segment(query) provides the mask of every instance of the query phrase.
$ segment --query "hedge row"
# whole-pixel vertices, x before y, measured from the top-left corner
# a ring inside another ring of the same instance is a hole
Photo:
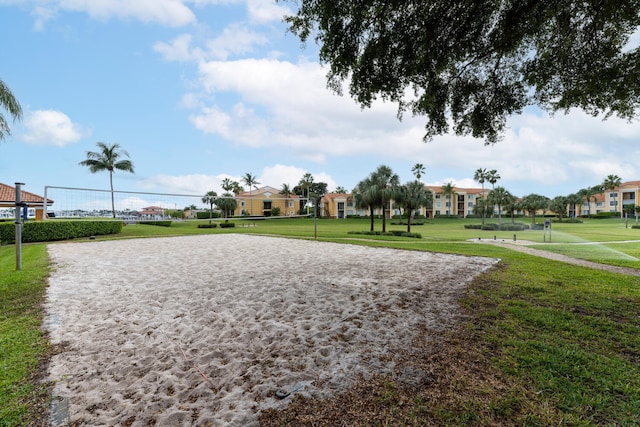
[[[123,225],[123,221],[87,221],[81,220],[61,221],[58,220],[54,221],[30,221],[23,223],[22,234],[22,242],[26,243],[52,241],[63,240],[100,235],[118,234],[122,229]],[[0,226],[0,243],[7,244],[15,243],[15,224],[11,223],[2,223]]]
[[[410,233],[398,230],[393,230],[385,232],[379,231],[349,231],[348,234],[376,235],[391,236],[409,237],[414,238],[422,238],[421,233]]]
[[[479,224],[467,224],[463,226],[467,229],[477,229],[495,231],[521,231],[529,229],[529,225],[518,223],[516,224],[500,224],[502,225],[494,224],[487,224],[483,225]]]

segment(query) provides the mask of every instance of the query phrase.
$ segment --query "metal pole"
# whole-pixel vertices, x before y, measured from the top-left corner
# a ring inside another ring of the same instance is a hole
[[[16,270],[21,270],[22,266],[22,232],[21,209],[22,205],[21,196],[21,186],[26,184],[16,182],[15,185],[16,194],[15,198],[16,202],[15,207],[15,230],[16,252]]]
[[[48,186],[45,186],[44,189],[44,193],[43,210],[42,220],[47,220],[48,218],[47,204],[47,200]]]
[[[317,240],[317,205],[314,205],[314,240]]]

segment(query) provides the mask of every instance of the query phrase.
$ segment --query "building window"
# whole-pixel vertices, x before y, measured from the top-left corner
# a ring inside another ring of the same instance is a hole
[[[471,194],[467,196],[469,200],[473,200],[474,199],[474,195]]]
[[[451,203],[450,202],[446,202],[445,205],[447,207],[451,207]]]
[[[610,206],[617,206],[617,201],[610,201]]]
[[[617,197],[617,193],[613,192],[609,194],[609,197],[613,198]]]
[[[468,202],[468,207],[472,207],[471,208],[474,206],[474,203],[472,202]]]
[[[436,194],[435,198],[438,199],[442,198],[441,197],[441,195],[440,194]]]
[[[602,207],[604,206],[604,202],[597,202],[596,205],[596,207]]]
[[[289,208],[293,208],[294,207],[294,203],[293,201],[289,201]]]
[[[436,208],[440,208],[441,206],[441,202],[436,202]]]
[[[245,201],[241,201],[240,206],[243,207],[245,206]]]

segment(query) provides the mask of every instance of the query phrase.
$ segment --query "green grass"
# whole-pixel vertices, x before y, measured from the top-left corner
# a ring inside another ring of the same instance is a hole
[[[48,273],[47,258],[45,245],[24,245],[22,269],[16,272],[16,254],[14,246],[0,246],[0,421],[1,426],[22,425],[29,425],[40,410],[36,402],[42,403],[42,393],[44,389],[32,376],[35,372],[39,361],[48,351],[48,344],[41,329],[42,319],[42,305],[45,288],[45,280]]]
[[[368,230],[367,220],[317,220],[318,240],[365,245],[497,257],[502,259],[501,266],[490,271],[471,284],[469,294],[460,302],[467,315],[463,321],[442,336],[448,344],[433,355],[433,349],[425,348],[423,366],[429,373],[430,385],[418,391],[407,391],[385,378],[364,389],[357,405],[344,409],[344,417],[369,399],[376,410],[355,412],[356,419],[363,425],[518,425],[627,426],[640,425],[640,279],[562,263],[511,251],[507,245],[487,245],[467,241],[479,238],[512,239],[514,232],[494,232],[464,229],[465,220],[439,219],[411,229],[423,235],[422,239],[379,236],[353,237],[347,231]],[[0,392],[0,419],[7,425],[28,425],[36,410],[26,404],[37,392],[30,377],[40,357],[47,353],[47,345],[40,330],[42,310],[41,305],[47,271],[47,259],[44,245],[25,246],[23,272],[14,272],[13,247],[0,247],[0,348],[2,352]],[[545,244],[542,231],[517,232],[517,238],[540,243],[535,247],[605,262],[599,251],[617,251],[640,258],[640,244],[622,242],[640,238],[640,230],[625,228],[622,221],[615,219],[553,225],[553,244]],[[195,234],[252,233],[310,239],[314,238],[314,222],[311,218],[290,220],[239,221],[234,229],[198,229],[195,222],[174,223],[170,228],[128,224],[118,238],[131,238]],[[303,406],[318,420],[323,411],[312,409],[321,403],[306,401]],[[638,268],[638,261],[613,259],[607,262]],[[279,420],[281,425],[295,425],[292,415],[284,413]],[[604,245],[581,245],[581,241],[617,242]],[[390,230],[404,228],[387,224]],[[332,406],[332,414],[342,410]]]

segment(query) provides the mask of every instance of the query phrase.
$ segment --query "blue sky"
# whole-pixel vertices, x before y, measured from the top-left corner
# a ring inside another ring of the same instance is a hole
[[[12,135],[0,144],[0,183],[26,182],[25,190],[43,194],[44,185],[108,189],[108,173],[93,174],[78,164],[98,141],[118,143],[131,154],[136,174],[116,173],[113,184],[117,190],[199,194],[212,190],[221,192],[220,183],[225,177],[237,180],[249,171],[263,184],[279,188],[284,183],[296,185],[304,173],[310,172],[317,181],[328,182],[330,190],[340,185],[350,190],[380,164],[390,165],[404,183],[412,178],[411,167],[416,163],[424,164],[427,171],[422,180],[432,185],[480,186],[472,180],[476,168],[496,169],[502,178],[498,183],[519,196],[536,192],[550,197],[565,195],[601,182],[608,174],[617,174],[624,180],[639,180],[640,125],[613,118],[606,121],[575,111],[550,117],[532,108],[511,119],[504,140],[493,146],[484,146],[484,141],[446,135],[424,144],[424,118],[407,117],[400,123],[396,118],[396,105],[380,102],[364,111],[348,96],[339,97],[326,88],[326,69],[318,63],[316,46],[311,42],[304,48],[296,37],[286,31],[282,18],[295,3],[255,0],[0,0],[1,79],[10,87],[24,109],[24,120],[12,124]]]

